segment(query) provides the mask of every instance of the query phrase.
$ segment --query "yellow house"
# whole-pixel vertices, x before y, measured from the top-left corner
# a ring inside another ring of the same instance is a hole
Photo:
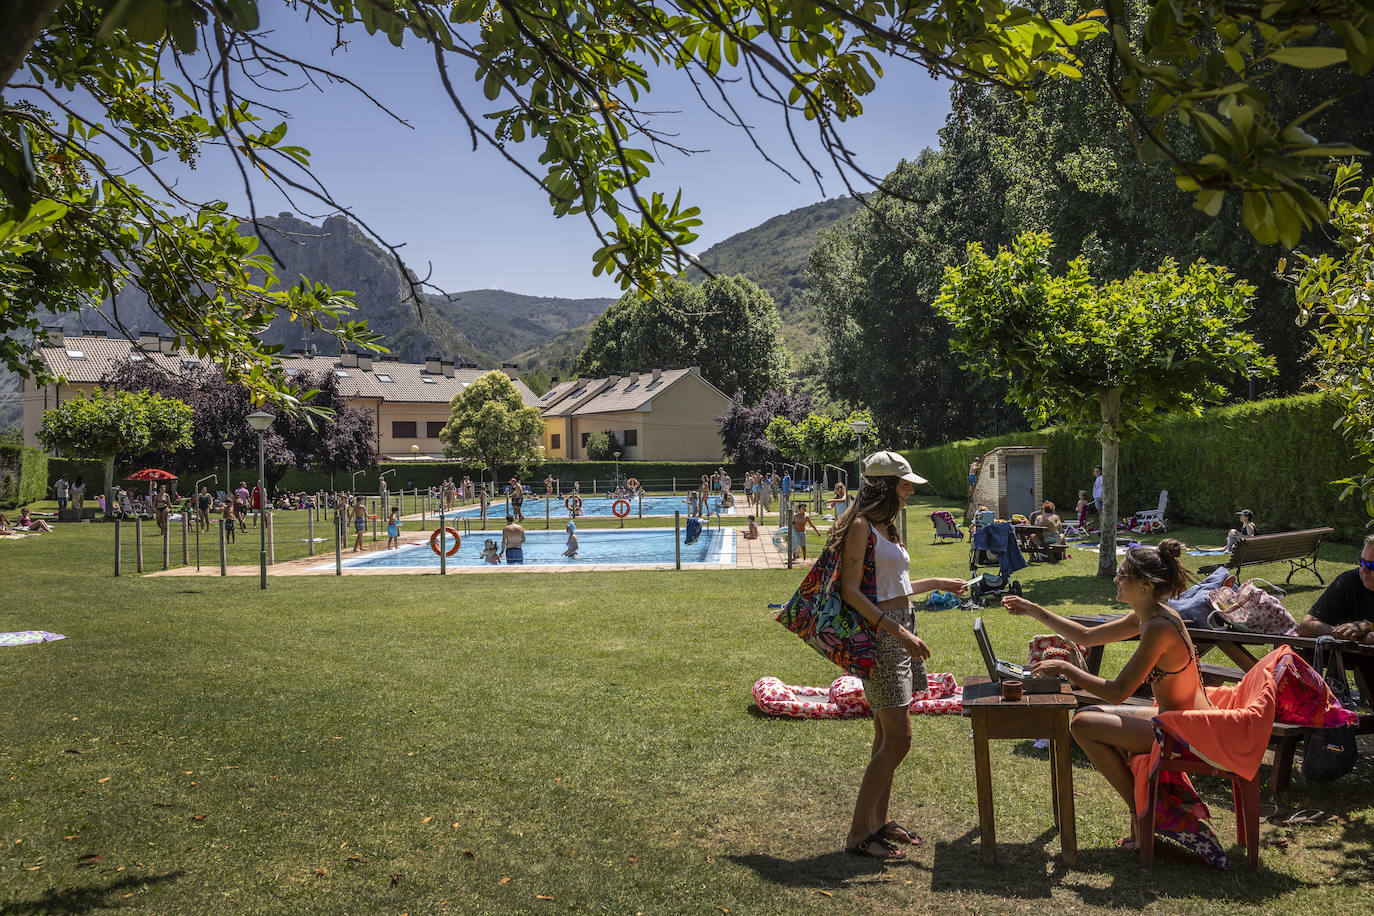
[[[610,430],[621,444],[621,460],[721,461],[725,457],[716,419],[728,411],[732,401],[702,377],[698,366],[685,369],[654,370],[595,379],[579,378],[559,383],[537,401],[545,421],[543,444],[548,459],[586,459],[586,440],[591,433]]]
[[[443,447],[437,435],[450,418],[450,401],[458,392],[489,371],[433,357],[421,363],[407,363],[355,353],[332,356],[309,355],[300,350],[280,360],[287,374],[333,372],[346,405],[367,412],[373,419],[376,450],[379,458],[412,458],[418,445],[420,457],[443,458]],[[200,365],[200,360],[176,348],[173,338],[141,333],[137,345],[124,338],[93,334],[65,337],[50,330],[48,343],[37,348],[50,372],[62,381],[40,386],[25,379],[22,391],[24,443],[37,447],[43,412],[81,392],[97,389],[102,378],[123,364],[145,360],[174,372],[186,365]],[[526,406],[540,406],[540,399],[507,368]]]

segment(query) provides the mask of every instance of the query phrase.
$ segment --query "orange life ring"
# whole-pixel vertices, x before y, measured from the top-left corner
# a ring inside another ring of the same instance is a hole
[[[618,518],[625,518],[629,513],[631,508],[629,502],[624,499],[617,499],[612,506],[613,514]]]
[[[452,556],[459,549],[461,541],[458,531],[450,526],[445,526],[438,528],[432,533],[430,540],[430,547],[436,554],[440,553],[439,542],[441,531],[446,531],[451,534],[452,540],[452,547],[444,553],[448,556]]]
[[[626,486],[631,489],[636,490],[640,488],[639,480],[633,477],[629,477],[626,482]]]
[[[582,506],[583,502],[580,496],[576,495],[571,495],[565,498],[565,506],[570,512],[580,510]]]

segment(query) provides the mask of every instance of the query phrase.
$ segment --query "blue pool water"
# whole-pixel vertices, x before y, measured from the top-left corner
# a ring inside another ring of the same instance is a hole
[[[579,558],[574,560],[561,556],[566,546],[566,532],[561,530],[529,531],[524,549],[525,565],[556,565],[572,567],[593,564],[658,564],[674,562],[674,529],[590,529],[578,532]],[[439,557],[426,543],[390,550],[380,550],[363,556],[344,560],[344,566],[351,568],[417,568],[438,569]],[[736,532],[732,529],[711,528],[703,531],[695,544],[682,546],[682,563],[734,563],[736,556]],[[449,566],[486,566],[480,555],[485,540],[489,538],[500,544],[500,530],[477,532],[463,538],[460,549],[446,560]]]
[[[672,516],[675,511],[680,511],[685,519],[688,512],[688,504],[685,497],[662,496],[649,496],[642,499],[642,511],[644,516]],[[586,495],[583,499],[580,517],[613,517],[612,507],[614,500],[608,497]],[[543,496],[525,497],[522,510],[526,518],[533,519],[543,518],[545,513],[545,500]],[[549,498],[548,503],[549,517],[565,519],[571,517],[563,499]],[[507,512],[507,504],[505,498],[489,502],[487,510],[487,518],[504,518]],[[480,504],[448,512],[448,517],[481,518]],[[630,506],[629,517],[635,517],[640,510],[639,500],[629,500]],[[710,502],[713,513],[718,503],[717,499],[712,498]],[[726,515],[733,514],[733,510],[724,510]]]

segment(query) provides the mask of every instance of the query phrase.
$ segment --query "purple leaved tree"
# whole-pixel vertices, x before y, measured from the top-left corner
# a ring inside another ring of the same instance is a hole
[[[765,434],[769,423],[776,417],[784,417],[796,424],[810,413],[812,406],[810,398],[804,394],[786,393],[770,389],[764,392],[757,404],[746,406],[742,392],[737,392],[726,415],[717,418],[718,428],[722,438],[724,451],[727,457],[740,464],[759,464],[780,458],[779,453],[767,439]]]

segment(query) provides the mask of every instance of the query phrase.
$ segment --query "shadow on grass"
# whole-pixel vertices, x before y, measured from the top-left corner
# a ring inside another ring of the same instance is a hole
[[[827,888],[842,887],[856,881],[866,882],[878,878],[894,869],[925,868],[908,853],[908,858],[896,860],[881,860],[853,855],[842,850],[798,859],[785,859],[761,853],[728,856],[730,860],[753,871],[760,878],[773,884],[799,888]]]
[[[997,843],[997,864],[989,866],[981,862],[981,842],[976,828],[952,841],[937,844],[934,851],[931,892],[969,891],[1011,898],[1034,899],[1048,898],[1066,869],[1058,855],[1057,830],[1051,828],[1044,831],[1030,843]],[[1047,871],[1044,864],[1052,859],[1052,869]]]
[[[181,870],[154,876],[138,875],[128,875],[106,884],[60,889],[50,889],[38,897],[28,900],[20,900],[0,905],[0,916],[19,916],[23,914],[78,914],[120,906],[123,895],[154,884],[178,880],[185,874]]]

